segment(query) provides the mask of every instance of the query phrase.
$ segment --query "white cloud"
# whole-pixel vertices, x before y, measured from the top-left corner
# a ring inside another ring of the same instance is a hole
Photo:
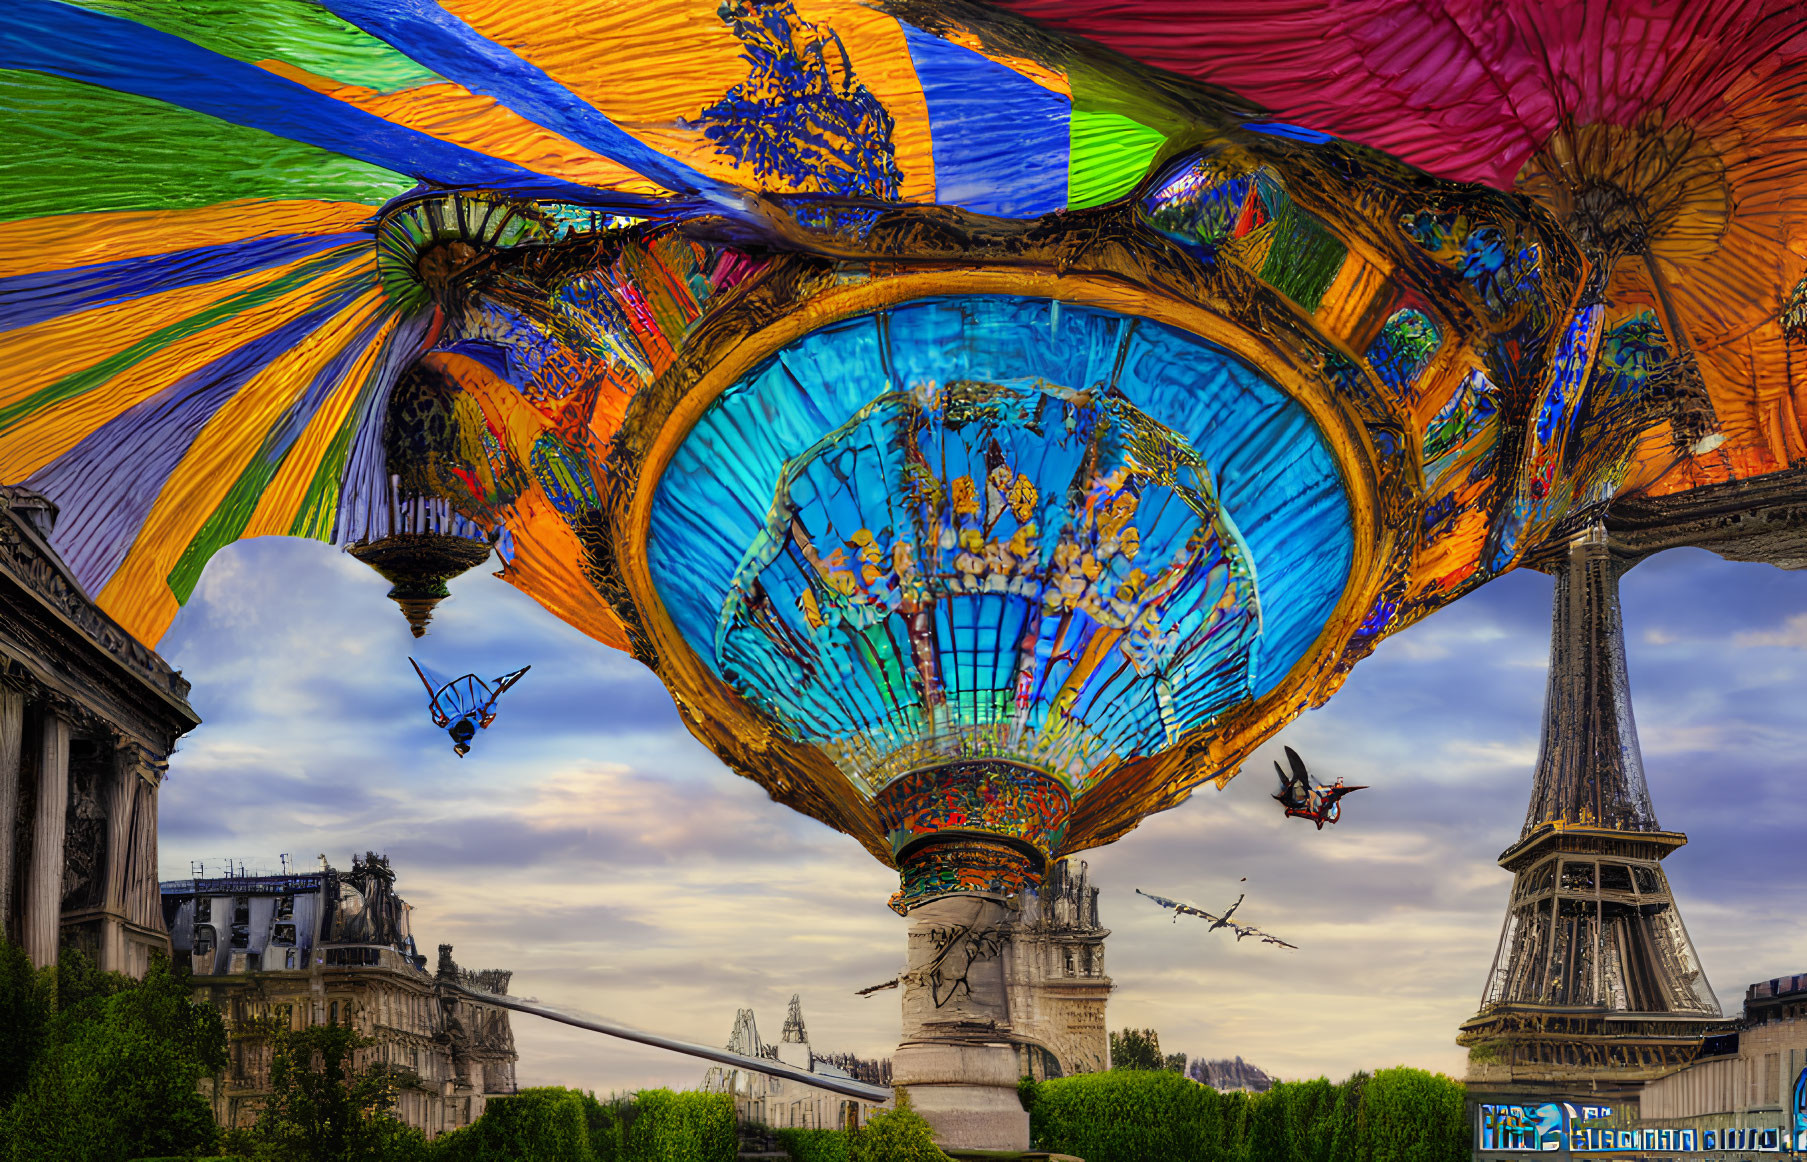
[[[1781,647],[1795,649],[1807,649],[1807,613],[1800,613],[1788,617],[1781,627],[1759,630],[1743,631],[1734,636],[1734,644],[1740,648],[1767,647]]]
[[[684,730],[657,680],[625,656],[585,639],[482,570],[455,581],[427,639],[412,640],[374,573],[323,545],[272,540],[244,543],[216,558],[165,644],[206,722],[175,755],[162,806],[164,874],[185,877],[191,858],[326,853],[341,866],[365,848],[391,852],[422,943],[450,942],[465,965],[514,969],[516,992],[704,1042],[723,1043],[741,1005],[774,1027],[798,991],[818,1046],[883,1055],[898,1037],[897,994],[852,995],[898,971],[905,923],[883,906],[896,878],[853,841],[772,802],[758,786],[730,774]],[[1246,1058],[1287,1077],[1404,1063],[1460,1074],[1465,1057],[1452,1038],[1479,1001],[1511,880],[1493,861],[1519,835],[1536,755],[1548,649],[1548,578],[1514,574],[1383,644],[1325,708],[1306,714],[1256,753],[1223,793],[1208,789],[1086,858],[1103,893],[1113,1026],[1154,1026],[1170,1051]],[[1786,863],[1807,821],[1793,787],[1807,739],[1798,693],[1807,668],[1786,655],[1758,674],[1727,644],[1758,633],[1807,633],[1807,576],[1744,571],[1704,557],[1636,570],[1625,582],[1633,687],[1659,817],[1694,840],[1670,861],[1671,877],[1713,982],[1732,1005],[1748,981],[1807,968],[1807,938],[1794,921],[1807,901]],[[519,1017],[520,1080],[612,1090],[699,1081],[703,1063]],[[451,673],[534,667],[465,760],[430,723],[407,659],[410,652]],[[1372,785],[1345,801],[1344,822],[1321,831],[1282,816],[1269,797],[1282,743],[1295,746],[1319,776]],[[1302,947],[1294,952],[1223,939],[1132,894],[1136,886],[1210,907],[1247,890],[1247,915]],[[1638,624],[1681,626],[1728,609],[1748,624],[1703,623],[1693,635],[1639,633]],[[1754,813],[1743,792],[1771,787]]]

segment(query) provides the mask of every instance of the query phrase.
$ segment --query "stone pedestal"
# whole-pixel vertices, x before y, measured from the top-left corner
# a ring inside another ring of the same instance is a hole
[[[929,1122],[942,1146],[982,1149],[1025,1150],[1029,1144],[1029,1119],[1017,1096],[1018,1058],[1007,1037],[1009,1014],[1002,952],[1012,911],[1002,900],[973,893],[931,899],[910,909],[907,970],[903,976],[903,1039],[893,1059],[893,1084],[908,1088],[912,1106]]]

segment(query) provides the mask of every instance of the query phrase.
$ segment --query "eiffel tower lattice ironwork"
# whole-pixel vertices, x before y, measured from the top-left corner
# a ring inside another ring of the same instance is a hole
[[[1721,1010],[1687,934],[1660,861],[1686,842],[1686,835],[1659,826],[1647,789],[1628,688],[1618,591],[1619,576],[1637,560],[1616,558],[1597,525],[1577,535],[1557,563],[1551,657],[1541,747],[1522,835],[1498,860],[1515,877],[1501,936],[1477,1015],[1462,1026],[1457,1042],[1470,1047],[1470,1087],[1520,1093],[1625,1094],[1693,1059],[1702,1038],[1722,1022]]]

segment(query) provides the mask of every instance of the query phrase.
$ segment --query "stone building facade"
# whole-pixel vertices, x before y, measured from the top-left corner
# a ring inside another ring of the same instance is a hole
[[[1797,1086],[1807,1063],[1807,973],[1754,983],[1747,988],[1743,1011],[1735,1030],[1707,1038],[1693,1064],[1646,1085],[1637,1097],[1642,1125],[1716,1131],[1755,1129],[1796,1133]]]
[[[1064,860],[1052,864],[1040,888],[1025,895],[1002,952],[1009,1024],[1003,1035],[1017,1049],[1020,1074],[1042,1079],[1106,1070],[1110,1065],[1105,1010],[1112,983],[1105,971],[1104,940],[1110,934],[1098,921],[1098,888],[1089,883],[1087,863]]]
[[[453,983],[506,996],[510,972],[463,970],[452,959],[450,945],[440,945],[437,965],[430,971],[410,931],[409,906],[394,892],[394,875],[385,858],[370,853],[344,873],[326,864],[309,873],[173,881],[162,884],[163,909],[176,955],[193,966],[196,998],[213,1004],[227,1020],[230,1065],[209,1093],[216,1118],[225,1127],[247,1126],[255,1120],[269,1094],[271,1048],[266,1031],[271,1021],[295,1030],[313,1025],[349,1023],[375,1043],[357,1053],[357,1069],[380,1063],[401,1070],[406,1081],[398,1100],[397,1116],[431,1136],[475,1121],[489,1097],[515,1092],[515,1052],[508,1011],[471,1000],[443,986]]]
[[[157,885],[157,795],[175,741],[200,722],[186,700],[189,684],[156,654],[140,645],[89,599],[49,542],[58,511],[45,497],[25,488],[0,486],[0,933],[22,944],[34,965],[54,965],[63,944],[78,946],[103,968],[143,976],[153,950],[168,949]]]
[[[701,1087],[704,1091],[733,1094],[740,1122],[774,1128],[833,1129],[861,1126],[878,1107],[878,1103],[862,1101],[800,1082],[749,1070],[717,1065],[707,1070]],[[744,1055],[779,1061],[819,1075],[865,1081],[875,1085],[890,1085],[889,1061],[867,1061],[848,1055],[818,1055],[810,1043],[798,995],[793,995],[779,1042],[764,1043],[759,1035],[753,1009],[739,1009],[727,1048]]]

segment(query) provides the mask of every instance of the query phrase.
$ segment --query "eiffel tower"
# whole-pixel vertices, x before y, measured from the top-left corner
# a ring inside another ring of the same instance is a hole
[[[1682,922],[1660,861],[1687,842],[1684,834],[1659,827],[1645,781],[1627,682],[1618,591],[1619,576],[1637,560],[1615,557],[1599,525],[1579,533],[1549,568],[1556,579],[1551,657],[1541,747],[1522,836],[1498,858],[1514,880],[1502,933],[1477,1015],[1462,1025],[1457,1043],[1471,1048],[1468,1083],[1473,1090],[1518,1096],[1624,1096],[1693,1059],[1703,1036],[1723,1025],[1721,1010]]]

